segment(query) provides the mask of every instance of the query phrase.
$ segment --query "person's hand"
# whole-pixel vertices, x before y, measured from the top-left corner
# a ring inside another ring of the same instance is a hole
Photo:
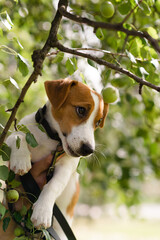
[[[52,159],[52,154],[51,154],[37,162],[34,163],[31,170],[30,171],[33,177],[37,183],[41,190],[43,187],[46,183],[46,176],[48,169],[50,166]]]

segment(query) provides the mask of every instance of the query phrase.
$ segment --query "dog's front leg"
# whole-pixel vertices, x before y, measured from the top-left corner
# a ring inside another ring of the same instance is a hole
[[[31,154],[28,148],[28,146],[25,139],[25,134],[21,132],[14,132],[16,133],[12,133],[7,139],[6,143],[10,146],[11,150],[10,163],[10,169],[14,171],[15,173],[19,175],[23,175],[28,172],[31,168]],[[19,139],[20,144],[17,147],[17,139]]]
[[[32,221],[35,227],[39,228],[42,227],[47,228],[51,226],[52,218],[52,212],[54,204],[56,200],[61,194],[67,185],[69,181],[71,176],[76,170],[78,164],[79,158],[72,158],[66,155],[65,154],[58,162],[55,167],[54,175],[52,179],[45,185],[38,199],[33,206],[33,212],[31,218]]]

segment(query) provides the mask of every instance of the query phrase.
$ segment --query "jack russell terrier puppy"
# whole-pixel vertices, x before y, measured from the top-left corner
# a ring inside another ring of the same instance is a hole
[[[82,83],[74,80],[64,79],[65,80],[46,81],[45,86],[46,92],[49,99],[45,106],[45,119],[52,130],[57,133],[61,141],[65,154],[56,162],[55,167],[54,175],[43,188],[38,199],[34,204],[31,219],[35,227],[42,227],[47,228],[51,226],[52,220],[52,211],[55,201],[71,225],[74,207],[78,199],[78,175],[76,171],[80,157],[89,155],[94,152],[95,147],[94,130],[98,127],[103,127],[108,110],[108,104],[104,103],[103,99],[99,94]],[[25,117],[18,123],[21,125],[25,125],[34,136],[38,144],[38,146],[34,148],[27,144],[24,132],[16,131],[9,136],[6,143],[11,147],[10,168],[12,170],[19,175],[23,175],[31,169],[31,161],[34,163],[48,155],[57,148],[59,141],[51,139],[47,134],[40,130],[35,119],[35,112]],[[60,227],[56,221],[53,222],[53,227],[57,232],[61,239],[66,239]],[[20,147],[16,148],[16,142],[18,136],[20,139]]]

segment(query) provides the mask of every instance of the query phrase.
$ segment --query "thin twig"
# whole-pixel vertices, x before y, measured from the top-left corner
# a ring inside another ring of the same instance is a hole
[[[159,53],[160,53],[160,47],[157,40],[151,37],[148,33],[149,32],[143,31],[137,31],[133,29],[131,30],[127,29],[122,25],[124,24],[118,23],[114,24],[110,23],[94,21],[89,19],[85,17],[78,16],[74,14],[72,14],[66,11],[62,5],[59,10],[63,16],[76,22],[83,24],[85,24],[92,27],[98,29],[96,28],[101,28],[114,31],[119,31],[123,32],[129,36],[129,35],[142,38],[146,38],[154,49]]]
[[[106,50],[93,48],[74,48],[74,50],[79,51],[90,51],[101,52],[105,54],[113,56],[117,56],[127,58],[129,58],[127,54],[121,53],[114,53]],[[56,51],[54,51],[47,54],[47,57],[53,56],[58,54],[60,51],[58,50]],[[135,57],[136,62],[137,61],[144,62],[148,61],[148,59],[143,59]],[[157,59],[157,61],[160,61],[160,59]],[[125,43],[127,41],[126,39]],[[119,60],[118,61],[119,63]]]
[[[74,49],[69,48],[64,46],[58,42],[57,42],[56,46],[60,51],[68,53],[79,56],[86,58],[87,58],[94,61],[100,65],[103,65],[114,70],[124,74],[133,79],[138,83],[142,83],[140,84],[145,85],[159,92],[160,92],[160,87],[153,84],[137,76],[131,72],[117,65],[111,63],[99,58],[92,55],[77,51]]]

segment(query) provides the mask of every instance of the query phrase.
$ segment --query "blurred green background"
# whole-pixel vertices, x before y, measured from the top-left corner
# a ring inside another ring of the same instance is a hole
[[[107,85],[112,85],[119,90],[119,99],[115,104],[111,104],[109,113],[104,128],[96,131],[95,135],[97,144],[95,153],[90,157],[83,159],[83,173],[80,177],[81,183],[81,191],[80,202],[92,206],[113,203],[117,206],[126,205],[131,215],[136,217],[137,213],[133,206],[143,203],[159,202],[160,196],[158,186],[160,174],[160,137],[159,110],[160,100],[159,93],[147,87],[143,87],[141,96],[138,91],[139,87],[134,80],[102,66],[94,65],[84,59],[66,54],[61,54],[60,59],[54,54],[46,58],[43,67],[42,76],[32,85],[19,109],[16,117],[18,120],[27,114],[35,111],[45,103],[46,99],[43,85],[45,80],[69,77],[70,72],[66,65],[67,60],[70,59],[75,68],[71,78],[84,81],[99,92]],[[19,95],[22,88],[33,70],[31,58],[33,51],[42,47],[46,41],[53,17],[57,8],[58,1],[44,0],[39,1],[17,0],[0,0],[0,7],[0,128],[1,132],[10,114],[6,110],[12,108]],[[157,53],[149,44],[147,40],[132,36],[126,36],[123,32],[116,31],[102,30],[102,36],[97,35],[92,28],[82,24],[78,24],[63,17],[58,34],[60,41],[66,46],[74,48],[90,47],[109,51],[108,53],[96,52],[90,52],[110,62],[123,67],[152,83],[158,85],[160,81],[159,72],[159,58]],[[127,1],[115,0],[111,1],[115,9],[114,17],[108,18],[103,17],[100,10],[103,0],[74,0],[69,2],[69,11],[97,21],[103,21],[111,23],[117,23],[122,21],[136,5],[138,1],[131,0]],[[160,1],[148,0],[142,2],[125,22],[124,26],[129,29],[146,30],[153,37],[159,40],[160,20]]]

